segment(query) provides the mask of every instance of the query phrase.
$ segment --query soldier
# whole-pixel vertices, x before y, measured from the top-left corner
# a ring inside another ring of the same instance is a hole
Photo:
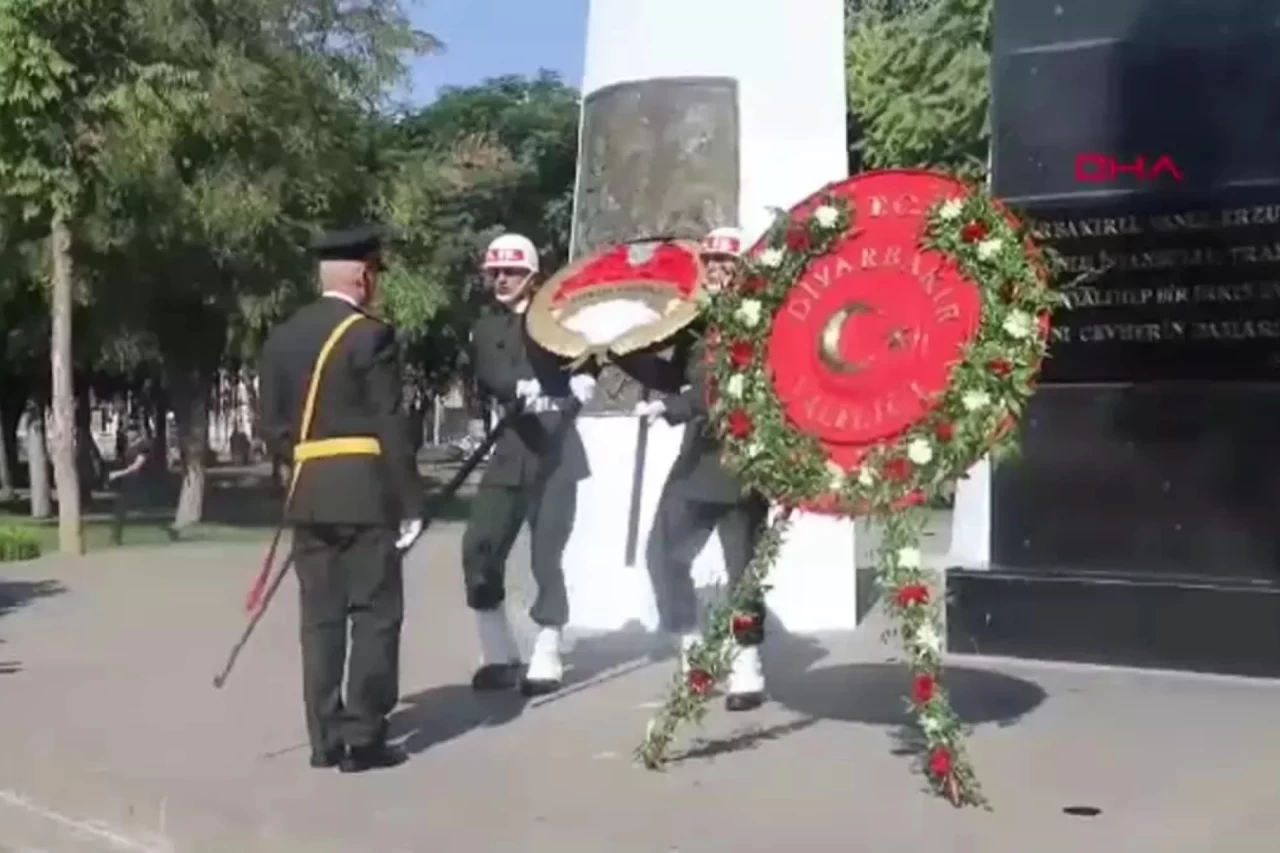
[[[374,225],[326,235],[316,243],[323,297],[306,306],[273,331],[264,348],[260,377],[261,425],[271,450],[292,464],[284,519],[293,529],[293,554],[300,588],[303,685],[312,767],[355,772],[401,764],[405,754],[387,745],[387,716],[398,702],[400,636],[403,611],[402,555],[421,532],[421,487],[403,408],[400,357],[394,329],[366,313],[376,293],[383,231]],[[348,628],[351,644],[343,697],[344,664],[348,659]]]
[[[655,381],[656,390],[668,390],[666,396],[637,404],[636,415],[652,419],[662,417],[670,424],[685,424],[681,447],[661,496],[647,550],[663,630],[681,635],[681,667],[688,668],[686,652],[699,639],[697,602],[691,574],[693,563],[714,530],[719,533],[728,579],[732,585],[743,575],[766,524],[768,504],[760,494],[745,491],[738,477],[722,464],[720,441],[711,433],[706,405],[706,370],[699,330],[689,329],[677,336],[673,364],[682,376],[673,382],[683,389],[660,388],[673,380]],[[759,650],[764,628],[764,603],[754,602],[746,620],[736,620],[735,638],[738,646],[727,686],[726,707],[733,712],[753,709],[764,703],[765,685]],[[705,287],[710,293],[729,285],[735,277],[742,248],[742,233],[734,228],[717,228],[702,240],[702,256],[706,272]]]
[[[487,249],[483,267],[491,293],[502,310],[479,319],[472,332],[472,363],[481,387],[504,405],[523,405],[522,412],[497,442],[471,507],[462,547],[467,604],[476,614],[482,658],[471,682],[475,690],[509,689],[518,683],[525,696],[540,695],[558,690],[563,677],[562,630],[568,619],[568,604],[561,560],[574,520],[577,483],[589,475],[585,450],[574,426],[575,409],[593,396],[596,378],[588,373],[569,374],[565,360],[538,346],[526,332],[525,314],[539,270],[539,257],[530,239],[508,233],[495,239]],[[531,534],[531,568],[538,590],[529,614],[539,630],[522,679],[520,656],[505,609],[505,563],[521,527],[528,521]]]

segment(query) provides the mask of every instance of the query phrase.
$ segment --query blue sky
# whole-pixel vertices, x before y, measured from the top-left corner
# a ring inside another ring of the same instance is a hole
[[[447,45],[444,53],[414,60],[411,99],[416,104],[431,102],[440,86],[476,84],[487,78],[508,74],[531,75],[544,68],[559,72],[566,83],[576,87],[581,85],[586,19],[587,0],[410,0],[410,14],[415,26],[440,38]]]

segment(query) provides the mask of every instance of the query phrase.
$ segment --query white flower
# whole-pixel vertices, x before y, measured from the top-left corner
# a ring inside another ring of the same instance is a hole
[[[935,654],[939,651],[941,641],[939,636],[932,624],[926,623],[919,628],[914,637],[914,644],[923,649]]]
[[[748,459],[753,459],[761,453],[763,448],[758,442],[753,442],[746,447],[744,453]]]
[[[725,394],[730,397],[735,398],[741,398],[745,389],[745,378],[741,373],[736,373],[728,379],[725,385]]]
[[[923,732],[927,735],[932,735],[941,730],[942,725],[934,716],[926,714],[919,717],[919,723]]]
[[[963,210],[963,200],[956,198],[952,198],[943,203],[938,210],[938,215],[941,220],[949,222],[959,218]]]
[[[834,226],[839,218],[839,211],[835,208],[829,205],[822,205],[814,210],[813,217],[819,226],[823,228],[830,228]]]
[[[857,480],[860,486],[867,487],[871,487],[875,481],[875,473],[870,467],[864,466],[859,470]]]
[[[829,475],[829,488],[833,491],[842,491],[847,483],[848,475],[846,470],[841,466],[833,461],[829,461],[825,464]]]
[[[990,404],[991,400],[990,396],[987,392],[979,390],[965,392],[962,396],[961,402],[966,411],[973,412],[980,410]]]
[[[774,248],[768,248],[761,252],[756,261],[762,266],[768,268],[775,268],[781,265],[784,257],[784,251]]]
[[[736,318],[748,328],[752,328],[759,324],[762,312],[762,305],[759,300],[752,299],[742,300],[735,313]]]
[[[1019,310],[1013,310],[1006,317],[1001,327],[1009,336],[1019,340],[1028,338],[1036,332],[1036,320],[1030,313]]]
[[[901,568],[908,569],[918,569],[922,564],[922,553],[918,548],[912,547],[903,547],[898,550],[896,556],[897,565]]]
[[[918,437],[909,442],[907,449],[907,455],[911,462],[917,465],[925,465],[932,461],[934,455],[932,447],[929,441],[924,438]]]
[[[989,261],[998,255],[1003,246],[1003,242],[998,238],[993,237],[981,241],[978,243],[976,252],[979,259],[983,261]]]

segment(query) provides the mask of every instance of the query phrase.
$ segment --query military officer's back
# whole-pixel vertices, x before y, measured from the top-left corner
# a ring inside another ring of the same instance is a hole
[[[323,297],[303,308],[275,330],[265,346],[260,379],[261,421],[272,450],[293,463],[284,519],[294,528],[293,551],[300,588],[304,695],[313,766],[355,771],[398,764],[404,757],[386,745],[386,718],[398,701],[398,662],[403,603],[401,555],[419,532],[419,481],[403,405],[398,347],[393,329],[364,312],[376,293],[382,235],[379,230],[366,228],[332,234],[317,245]],[[350,628],[350,664],[345,697],[342,688]]]

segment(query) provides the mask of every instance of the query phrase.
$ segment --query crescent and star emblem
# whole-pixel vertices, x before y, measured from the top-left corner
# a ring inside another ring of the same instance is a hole
[[[847,361],[840,353],[840,342],[844,328],[849,318],[855,315],[874,313],[874,309],[862,301],[854,301],[845,304],[830,316],[824,324],[818,338],[818,358],[826,368],[837,374],[850,375],[862,371],[866,365]]]

